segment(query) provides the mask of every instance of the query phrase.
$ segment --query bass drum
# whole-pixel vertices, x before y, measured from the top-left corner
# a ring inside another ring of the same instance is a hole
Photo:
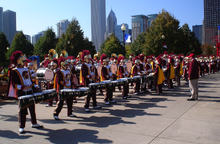
[[[126,68],[128,73],[131,73],[132,65],[132,63],[129,59],[126,63]]]
[[[112,73],[113,74],[117,75],[117,67],[116,63],[113,62],[111,65],[111,69]]]
[[[36,73],[36,79],[38,79],[40,81],[44,81],[51,82],[52,81],[54,77],[54,73],[51,69],[45,68],[39,68]]]

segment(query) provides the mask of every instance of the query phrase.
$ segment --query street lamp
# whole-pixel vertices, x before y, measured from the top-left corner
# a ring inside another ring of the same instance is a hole
[[[123,40],[124,52],[124,57],[125,55],[125,38],[124,33],[126,29],[125,24],[124,26],[124,22],[121,27],[121,29],[123,32]]]
[[[163,39],[165,39],[165,36],[163,35],[160,37]]]
[[[217,46],[212,47],[215,49],[216,47]]]
[[[6,48],[8,52],[9,48],[9,47]]]

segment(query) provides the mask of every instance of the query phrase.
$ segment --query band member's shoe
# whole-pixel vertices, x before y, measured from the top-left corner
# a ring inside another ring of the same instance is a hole
[[[98,93],[98,95],[105,95],[102,93]]]
[[[76,117],[76,115],[72,114],[67,117]]]
[[[43,128],[43,125],[37,124],[31,124],[31,127],[34,128]]]
[[[127,97],[123,97],[122,99],[127,99]]]
[[[44,107],[52,107],[52,106],[48,104]]]
[[[140,94],[136,92],[133,94],[137,95]]]
[[[24,128],[19,128],[19,133],[21,134],[25,134]]]
[[[98,109],[102,107],[98,105],[97,106],[93,106],[93,109]]]
[[[105,102],[105,105],[109,105],[110,103],[109,102]]]
[[[130,94],[129,96],[128,94],[127,98],[131,98]]]
[[[195,101],[195,99],[191,98],[189,99],[186,100],[188,101]]]
[[[112,100],[108,102],[112,103],[116,103],[116,101],[114,100]]]
[[[90,110],[91,109],[87,108],[86,107],[85,112],[90,112]]]
[[[55,120],[59,120],[59,117],[57,116],[53,116]]]

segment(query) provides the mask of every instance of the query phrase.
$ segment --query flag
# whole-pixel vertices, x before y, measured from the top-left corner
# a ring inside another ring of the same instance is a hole
[[[124,34],[125,39],[125,43],[131,43],[131,35],[129,34]]]
[[[167,46],[163,40],[163,48],[167,48]]]
[[[218,30],[220,30],[220,24],[218,27]]]

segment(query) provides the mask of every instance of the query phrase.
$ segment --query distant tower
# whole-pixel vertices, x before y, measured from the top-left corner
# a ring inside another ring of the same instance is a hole
[[[144,15],[136,15],[132,16],[132,42],[134,42],[138,35],[142,33],[142,32],[146,32],[146,31],[148,27],[148,17]]]
[[[63,20],[57,23],[57,37],[62,37],[60,36],[64,33],[66,33],[66,29],[68,28],[69,22],[67,19],[65,20]]]
[[[16,33],[16,12],[10,11],[12,10],[6,10],[8,11],[4,11],[3,14],[3,31],[5,34],[10,44],[12,44],[13,39]]]
[[[43,31],[39,32],[39,33],[32,36],[32,43],[34,46],[39,39],[41,37],[44,35],[45,31]]]
[[[117,19],[114,12],[111,10],[107,19],[107,24],[106,31],[109,33],[115,33],[115,27],[117,24]]]
[[[100,49],[101,44],[104,42],[104,35],[106,31],[106,7],[105,0],[91,0],[91,27],[92,41],[95,47],[96,51],[99,51]]]
[[[3,9],[4,8],[0,7],[0,32],[4,31],[3,30]]]

